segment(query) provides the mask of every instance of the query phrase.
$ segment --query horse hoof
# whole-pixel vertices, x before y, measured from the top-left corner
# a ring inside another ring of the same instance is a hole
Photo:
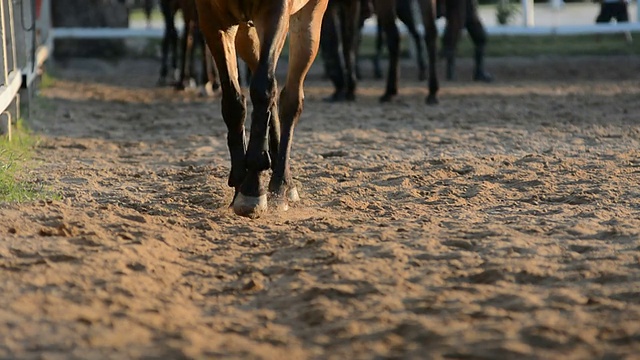
[[[247,196],[239,193],[233,203],[233,209],[235,214],[240,216],[252,218],[254,219],[259,217],[265,213],[267,209],[267,195],[261,195],[257,197]]]
[[[379,100],[380,103],[388,103],[392,101],[394,97],[395,96],[388,94],[384,94]]]
[[[342,102],[346,100],[345,94],[341,92],[337,92],[332,95],[323,99],[323,101],[329,103],[333,103]]]
[[[285,212],[289,210],[289,204],[286,198],[285,198],[281,196],[274,196],[271,200],[271,204],[275,211],[280,212]]]
[[[292,203],[299,202],[300,200],[299,194],[297,190],[297,187],[293,186],[295,187],[291,187],[287,192],[287,197],[288,201]]]
[[[435,105],[439,102],[435,95],[428,95],[425,101],[427,105]]]

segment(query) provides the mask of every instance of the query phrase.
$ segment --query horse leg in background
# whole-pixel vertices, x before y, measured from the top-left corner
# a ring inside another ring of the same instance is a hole
[[[376,0],[375,5],[375,9],[379,24],[382,28],[386,36],[389,60],[386,89],[384,95],[380,98],[380,102],[390,102],[398,93],[399,60],[400,44],[400,36],[399,31],[395,22],[396,18],[396,0]]]
[[[423,52],[422,39],[417,29],[412,9],[413,0],[397,0],[397,13],[398,17],[406,26],[409,33],[414,41],[416,51],[417,63],[419,72],[418,79],[422,81],[426,80],[426,66]]]
[[[461,30],[465,22],[466,16],[466,0],[446,0],[445,4],[446,24],[444,34],[442,40],[443,54],[446,60],[446,76],[447,80],[451,80],[455,79],[455,61],[457,45],[460,35]]]
[[[278,155],[268,190],[273,194],[275,204],[279,209],[284,210],[288,207],[287,202],[298,200],[298,193],[293,182],[289,164],[295,126],[298,122],[303,109],[304,95],[303,85],[307,74],[317,54],[323,15],[327,5],[327,0],[310,0],[301,10],[291,16],[290,27],[290,44],[289,67],[285,85],[281,92],[279,101],[280,115],[282,133]]]
[[[437,93],[439,89],[439,85],[437,77],[437,64],[436,60],[437,50],[437,43],[438,31],[436,25],[436,18],[435,13],[436,7],[435,0],[419,0],[419,3],[422,15],[425,32],[425,39],[428,56],[428,86],[429,92],[426,101],[428,105],[438,104]]]
[[[345,100],[346,83],[340,53],[340,36],[338,32],[337,16],[338,6],[335,1],[330,1],[324,17],[322,21],[321,35],[320,44],[322,57],[327,74],[334,86],[334,93],[329,97],[323,100],[330,102],[336,102]]]
[[[491,74],[487,73],[484,69],[485,46],[487,39],[487,34],[477,12],[477,5],[476,0],[464,0],[466,5],[466,12],[465,27],[474,44],[474,59],[475,65],[473,77],[474,81],[492,82],[493,78]]]
[[[374,55],[372,59],[374,72],[374,77],[377,79],[383,79],[383,74],[381,69],[380,60],[382,53],[382,48],[384,44],[383,32],[385,32],[377,19],[376,26],[376,31],[375,50]]]
[[[355,69],[356,57],[356,47],[358,32],[359,22],[361,14],[360,11],[360,0],[352,0],[342,4],[341,3],[340,20],[343,56],[345,68],[346,89],[345,96],[345,100],[350,101],[355,101],[356,79]]]
[[[169,53],[171,50],[172,58],[172,66],[173,70],[177,69],[177,49],[178,33],[174,23],[175,12],[172,0],[160,0],[160,6],[165,24],[165,29],[162,41],[162,47],[160,77],[158,81],[158,85],[163,86],[166,84],[166,80],[168,73],[168,59]]]
[[[183,7],[183,13],[185,22],[183,35],[181,39],[181,57],[180,74],[179,79],[176,85],[176,90],[183,90],[190,85],[191,80],[194,75],[194,46],[195,24],[193,20],[187,15],[185,10]]]
[[[362,80],[363,78],[360,67],[360,49],[363,37],[362,36],[362,31],[365,25],[365,21],[373,15],[373,10],[371,0],[360,0],[360,17],[359,15],[357,30],[354,47],[355,47],[355,71],[357,80]]]
[[[199,56],[200,54],[201,70],[198,76],[199,80],[197,85],[201,86],[201,93],[205,96],[213,96],[215,92],[220,86],[218,80],[218,76],[216,67],[211,54],[207,47],[199,27],[194,28],[194,48],[197,47],[200,51]]]
[[[145,15],[147,28],[151,28],[151,20],[154,2],[154,0],[144,0],[143,6],[143,10]]]
[[[202,35],[201,31],[198,32],[201,38],[200,43],[202,47],[203,64],[203,68],[205,73],[205,85],[207,94],[214,92],[220,88],[219,74],[215,62],[211,53]]]

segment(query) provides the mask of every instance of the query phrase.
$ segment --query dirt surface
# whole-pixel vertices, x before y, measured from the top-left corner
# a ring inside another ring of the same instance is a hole
[[[32,126],[42,135],[31,176],[62,196],[61,201],[0,205],[0,358],[87,359],[163,358],[331,359],[396,358],[633,359],[640,355],[640,193],[640,57],[609,57],[601,58],[489,59],[489,65],[499,81],[490,85],[471,83],[469,61],[462,61],[457,82],[442,82],[440,106],[424,106],[425,89],[405,70],[399,102],[379,106],[382,84],[370,79],[361,84],[357,104],[327,104],[320,101],[331,90],[315,68],[308,81],[306,107],[294,142],[293,169],[303,201],[286,213],[271,214],[256,220],[240,218],[227,209],[233,192],[226,185],[229,162],[219,100],[155,88],[157,62],[131,59],[115,65],[93,60],[76,60],[57,65],[55,86],[45,89],[33,112]]]

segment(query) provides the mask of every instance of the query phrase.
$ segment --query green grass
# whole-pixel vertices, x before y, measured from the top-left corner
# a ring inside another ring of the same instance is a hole
[[[518,56],[527,57],[555,55],[560,56],[605,55],[640,55],[640,33],[633,33],[633,43],[627,43],[624,34],[562,36],[489,36],[486,52],[487,57],[501,57]],[[458,57],[473,57],[473,44],[466,34],[461,40],[458,47]],[[375,39],[371,37],[364,37],[360,52],[364,56],[372,56],[375,50]],[[403,37],[401,44],[403,57],[410,56],[409,47],[412,40],[407,37]],[[440,41],[437,48],[441,47]]]
[[[25,178],[28,168],[27,166],[31,157],[34,148],[37,144],[37,138],[28,130],[23,121],[18,121],[13,130],[11,142],[5,137],[0,137],[0,203],[13,202],[24,202],[42,199],[56,199],[60,197],[47,191],[40,185]]]

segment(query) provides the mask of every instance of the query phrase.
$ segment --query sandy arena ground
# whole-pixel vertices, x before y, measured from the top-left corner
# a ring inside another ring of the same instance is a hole
[[[640,57],[489,59],[489,68],[499,80],[491,86],[470,82],[470,63],[461,61],[458,82],[443,82],[439,107],[424,106],[425,89],[406,69],[399,102],[379,106],[382,82],[368,80],[362,83],[356,104],[327,104],[320,101],[331,90],[315,68],[307,83],[307,102],[294,144],[293,169],[303,202],[288,212],[253,220],[236,217],[227,208],[233,192],[226,185],[229,162],[219,101],[154,87],[158,63],[150,60],[125,60],[116,65],[87,59],[58,63],[55,86],[45,89],[33,110],[32,126],[41,136],[31,176],[63,196],[61,201],[0,205],[0,359],[143,359],[222,358],[265,359],[638,359],[640,352]]]

